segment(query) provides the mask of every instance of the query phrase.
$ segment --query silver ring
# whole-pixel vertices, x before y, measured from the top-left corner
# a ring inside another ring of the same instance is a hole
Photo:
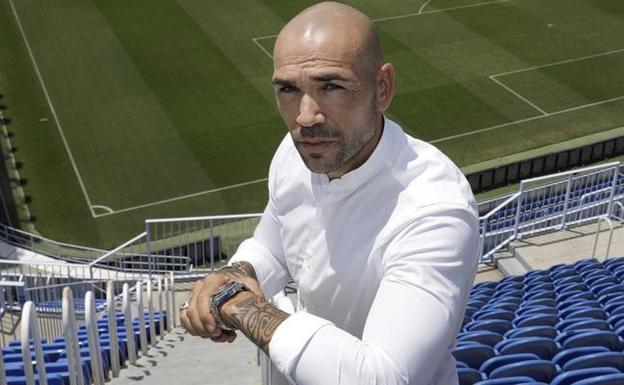
[[[181,312],[186,309],[190,306],[187,300],[186,299],[182,305],[180,305],[179,310]]]

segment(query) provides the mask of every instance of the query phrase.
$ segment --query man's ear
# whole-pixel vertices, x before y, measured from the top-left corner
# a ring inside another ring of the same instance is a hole
[[[393,99],[395,90],[394,75],[394,66],[390,63],[386,63],[378,70],[377,83],[377,96],[379,104],[378,105],[381,112],[384,112],[390,105]]]

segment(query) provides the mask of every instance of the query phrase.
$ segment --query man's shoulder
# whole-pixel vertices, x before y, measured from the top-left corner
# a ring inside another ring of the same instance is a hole
[[[408,206],[413,209],[436,205],[446,205],[454,207],[461,207],[474,212],[476,205],[469,183],[459,168],[441,151],[436,147],[426,142],[411,136],[401,130],[398,134],[400,151],[397,151],[397,155],[392,165],[392,172],[396,180],[403,186],[403,190],[400,194],[398,203],[402,206]]]

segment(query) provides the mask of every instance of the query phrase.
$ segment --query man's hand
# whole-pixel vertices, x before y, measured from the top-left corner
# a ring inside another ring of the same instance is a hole
[[[236,337],[236,332],[222,329],[218,326],[218,323],[212,314],[210,308],[212,296],[217,293],[222,286],[232,281],[243,283],[250,289],[249,295],[260,301],[266,301],[257,281],[253,267],[248,263],[242,262],[241,264],[245,272],[238,268],[232,267],[224,268],[210,274],[201,280],[195,283],[190,293],[188,300],[188,307],[180,312],[180,318],[182,326],[192,335],[204,338],[209,338],[215,342],[232,342]]]

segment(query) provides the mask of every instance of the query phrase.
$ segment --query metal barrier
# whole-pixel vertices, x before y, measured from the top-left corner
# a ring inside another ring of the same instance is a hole
[[[85,296],[86,317],[89,353],[90,357],[92,378],[94,385],[104,385],[105,375],[103,371],[101,351],[100,348],[99,337],[95,304],[95,298],[92,291],[88,291]]]
[[[594,258],[596,257],[596,252],[601,226],[603,222],[607,222],[609,229],[609,237],[605,254],[604,260],[608,260],[611,245],[613,237],[614,228],[611,220],[606,216],[602,216],[599,220],[595,235],[595,238],[591,257]]]
[[[481,246],[480,264],[492,263],[496,252],[503,249],[515,240],[549,231],[558,230],[593,221],[616,210],[624,211],[620,200],[624,199],[624,166],[622,162],[614,162],[522,181],[517,192],[479,204]],[[154,266],[160,258],[172,255],[189,257],[195,270],[208,271],[231,257],[241,242],[252,236],[261,214],[247,214],[146,220],[147,249]]]
[[[480,230],[482,245],[480,264],[493,263],[494,254],[515,240],[549,231],[557,230],[597,220],[613,212],[618,206],[618,201],[624,197],[624,178],[621,161],[522,181],[519,191],[500,203],[486,214],[480,217]],[[491,206],[492,200],[485,203]]]
[[[154,271],[159,271],[158,266],[161,261],[172,256],[182,256],[190,258],[190,262],[194,270],[211,270],[231,257],[241,242],[252,235],[262,214],[246,214],[244,215],[232,215],[146,220],[146,233],[148,249]]]
[[[63,335],[65,339],[65,347],[67,355],[70,385],[84,385],[84,380],[81,361],[79,344],[77,334],[77,325],[75,317],[74,297],[72,291],[68,286],[63,289]]]
[[[24,321],[21,326],[21,346],[22,358],[27,385],[35,385],[35,379],[34,370],[32,362],[31,345],[31,340],[34,350],[38,376],[38,385],[47,385],[47,379],[44,359],[37,319],[37,312],[32,301],[25,302],[23,315]]]

